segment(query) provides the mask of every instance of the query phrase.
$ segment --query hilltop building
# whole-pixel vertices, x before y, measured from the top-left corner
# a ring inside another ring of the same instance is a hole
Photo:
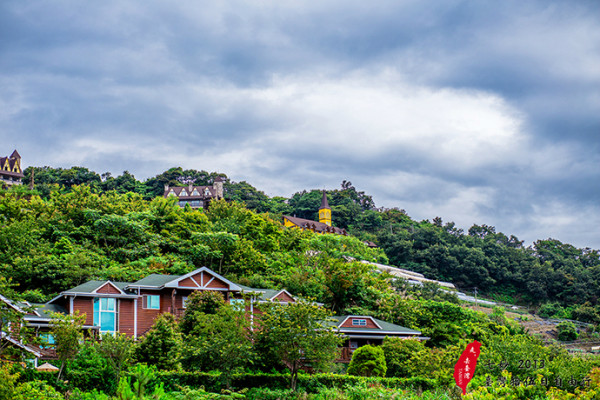
[[[347,236],[348,232],[344,229],[337,228],[332,226],[332,211],[327,199],[326,192],[323,191],[322,201],[319,210],[319,222],[316,221],[284,215],[284,225],[287,227],[296,227],[302,229],[308,229],[317,233],[330,233]]]
[[[201,208],[204,209],[208,209],[209,205],[212,200],[224,199],[223,183],[221,179],[217,177],[212,186],[194,186],[190,184],[186,187],[170,187],[169,185],[165,185],[164,197],[175,196],[178,198],[178,203],[180,207],[184,207],[187,205],[195,209]]]
[[[21,156],[15,149],[10,156],[6,157],[0,157],[0,185],[4,187],[8,187],[14,185],[21,185],[23,177],[24,177],[21,165]]]

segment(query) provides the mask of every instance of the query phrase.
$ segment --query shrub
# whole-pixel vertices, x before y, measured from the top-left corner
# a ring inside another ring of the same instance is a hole
[[[578,336],[577,330],[575,326],[572,322],[568,321],[563,321],[557,325],[558,340],[563,341],[569,341],[576,340]]]
[[[150,331],[144,336],[136,350],[137,361],[149,363],[160,369],[178,369],[180,360],[180,353],[182,345],[181,335],[177,328],[177,322],[174,316],[169,313],[164,313],[159,315]]]
[[[385,376],[387,369],[385,357],[383,349],[381,347],[369,345],[365,345],[354,351],[348,370],[348,374],[353,375],[366,376],[370,377],[375,375],[380,377]]]
[[[391,338],[387,337],[384,341],[381,347],[384,352],[387,369],[387,376],[392,377],[406,377],[415,375],[417,364],[420,359],[426,351],[425,345],[420,341],[411,339]]]

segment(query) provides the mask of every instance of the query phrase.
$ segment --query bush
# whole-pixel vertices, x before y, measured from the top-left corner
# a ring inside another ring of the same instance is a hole
[[[139,361],[154,365],[160,369],[177,369],[179,366],[182,343],[181,335],[178,330],[177,322],[174,315],[169,313],[164,313],[158,316],[153,326],[147,334],[142,338],[140,343],[136,350],[136,356]]]
[[[438,386],[438,382],[433,379],[421,377],[401,378],[384,378],[329,374],[299,374],[298,379],[298,387],[315,394],[321,388],[342,388],[363,383],[371,385],[380,385],[387,388],[411,388],[417,390],[429,390]],[[218,393],[225,387],[219,373],[165,371],[158,371],[148,384],[149,387],[153,387],[163,382],[166,391],[177,391],[180,387],[203,388],[209,392]],[[233,374],[232,381],[232,388],[266,388],[282,390],[289,387],[290,374],[254,373]],[[127,372],[126,376],[132,376],[131,372]]]
[[[367,376],[376,376],[380,377],[385,376],[387,369],[385,357],[383,349],[379,346],[365,345],[354,351],[348,370],[348,374],[352,375]]]
[[[578,335],[577,329],[573,323],[569,321],[563,321],[557,325],[558,340],[563,341],[572,341],[577,339]]]
[[[391,338],[387,337],[384,341],[381,347],[384,352],[387,368],[387,377],[403,377],[414,376],[417,369],[417,363],[422,358],[423,354],[427,351],[423,342],[411,339]]]

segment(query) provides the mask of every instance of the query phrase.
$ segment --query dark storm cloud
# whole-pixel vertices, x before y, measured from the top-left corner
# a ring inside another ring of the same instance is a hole
[[[176,166],[225,172],[234,180],[246,180],[272,195],[289,195],[301,189],[338,187],[344,178],[374,196],[379,206],[399,206],[418,219],[439,215],[466,228],[473,223],[486,223],[530,241],[550,236],[582,246],[599,247],[600,156],[600,5],[594,1],[473,2],[454,0],[365,3],[357,1],[317,2],[306,4],[262,3],[132,2],[3,2],[0,6],[0,132],[6,153],[17,147],[28,164],[57,166],[84,165],[100,172],[129,170],[142,179]]]

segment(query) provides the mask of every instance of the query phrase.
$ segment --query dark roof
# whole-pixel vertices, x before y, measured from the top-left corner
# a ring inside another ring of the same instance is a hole
[[[129,283],[128,285],[138,287],[136,286],[147,287],[161,287],[167,283],[177,279],[181,277],[180,275],[168,275],[156,274],[152,274],[145,277],[133,283]]]
[[[18,171],[14,172],[12,171],[20,158],[21,158],[17,151],[15,150],[10,157],[0,157],[0,171],[2,175],[12,176],[14,177],[23,178],[22,170],[19,165]],[[5,170],[4,167],[7,160],[8,160],[9,168],[8,170]]]
[[[165,187],[164,197],[168,197],[172,192],[176,196],[181,199],[196,200],[211,199],[216,197],[217,195],[216,189],[212,186],[195,186],[177,187]],[[194,190],[197,190],[198,195],[192,195]],[[182,196],[182,191],[184,193]]]
[[[35,311],[38,315],[29,314],[23,317],[25,320],[30,322],[41,321],[45,321],[52,318],[52,313],[57,313],[68,314],[65,308],[57,304],[51,303],[40,304],[36,303],[31,304]]]
[[[283,217],[291,222],[297,226],[301,228],[314,230],[315,232],[324,233],[333,233],[343,235],[349,234],[343,229],[338,228],[330,226],[324,223],[316,221],[284,215]]]
[[[270,301],[274,297],[280,293],[284,291],[284,289],[265,289],[253,288],[246,286],[237,284],[242,288],[242,292],[250,292],[259,294],[255,297],[260,301]],[[286,291],[289,295],[293,297],[290,293]]]
[[[402,326],[390,323],[368,316],[345,315],[343,316],[333,316],[334,321],[331,324],[340,329],[344,333],[351,333],[356,332],[378,334],[383,334],[383,332],[388,332],[393,335],[413,335],[417,336],[422,334],[420,331],[413,330]],[[375,323],[381,327],[381,329],[376,328],[358,327],[348,327],[340,328],[340,326],[344,321],[350,317],[357,318],[372,319]]]
[[[62,293],[80,293],[91,294],[97,289],[104,285],[105,283],[109,282],[114,285],[121,290],[125,292],[125,288],[131,283],[125,282],[116,282],[103,280],[103,281],[93,280],[84,283],[80,285],[68,290]]]
[[[323,193],[321,207],[318,209],[331,209],[329,205],[328,204],[326,192],[324,189]]]

